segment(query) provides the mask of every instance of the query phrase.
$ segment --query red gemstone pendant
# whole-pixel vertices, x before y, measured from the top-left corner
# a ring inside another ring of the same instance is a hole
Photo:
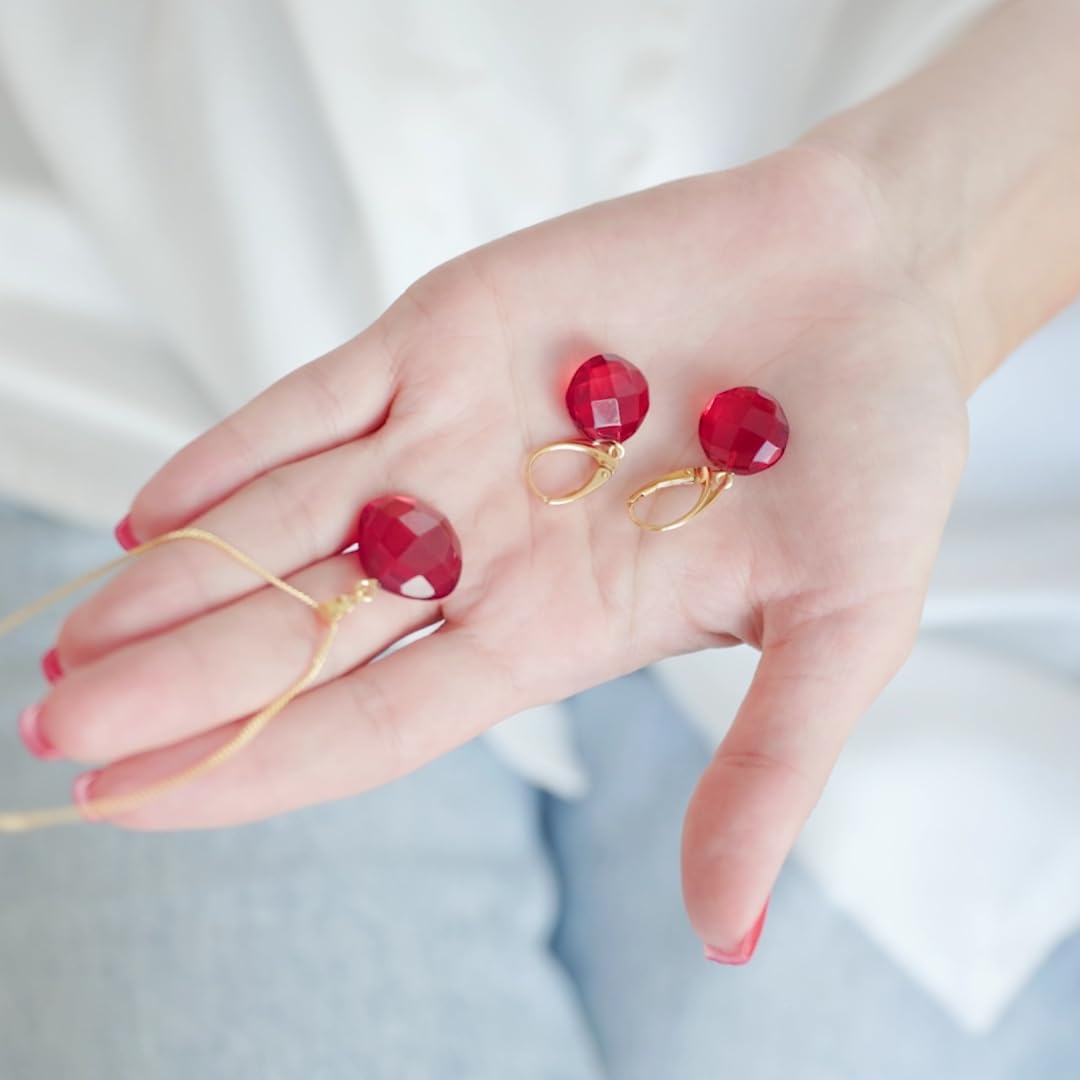
[[[575,372],[566,390],[566,405],[572,420],[588,439],[624,442],[636,432],[644,420],[649,407],[649,393],[647,381],[641,371],[631,363],[613,354],[598,354],[585,361]]]
[[[389,495],[372,500],[361,511],[357,528],[358,555],[365,573],[378,581],[382,588],[404,597],[426,600],[443,598],[451,593],[458,583],[462,566],[460,542],[448,520],[437,511],[416,499],[402,495]]]
[[[783,455],[788,442],[789,428],[787,419],[777,400],[762,390],[752,387],[738,387],[715,395],[702,413],[699,424],[699,439],[708,458],[718,469],[741,475],[758,473],[777,463]]]

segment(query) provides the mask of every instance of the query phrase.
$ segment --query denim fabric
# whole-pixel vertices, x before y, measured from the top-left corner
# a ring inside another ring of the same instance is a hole
[[[682,810],[707,753],[645,672],[574,699],[575,731],[593,782],[588,798],[568,803],[540,793],[507,770],[481,742],[474,742],[412,776],[359,798],[230,831],[138,836],[99,825],[0,839],[0,1080],[699,1080],[927,1080],[1060,1080],[1080,1073],[1080,941],[1062,947],[991,1036],[971,1040],[821,897],[809,880],[790,867],[778,885],[758,955],[749,967],[732,971],[707,964],[687,925],[679,898],[678,847]],[[63,800],[74,768],[30,759],[15,735],[16,710],[43,692],[36,662],[54,636],[57,617],[47,617],[0,644],[0,691],[8,721],[0,731],[0,789],[5,808]],[[109,540],[6,506],[0,511],[0,605],[5,611],[116,552]]]

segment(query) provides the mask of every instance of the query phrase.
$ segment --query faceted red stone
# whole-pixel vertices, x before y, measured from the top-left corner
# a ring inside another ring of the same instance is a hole
[[[777,464],[784,452],[789,438],[788,421],[779,403],[770,395],[755,387],[739,387],[716,394],[705,409],[699,421],[699,438],[707,457],[719,469],[737,474],[754,474]]]
[[[437,599],[449,595],[458,583],[462,565],[460,542],[448,520],[426,504],[405,495],[386,495],[371,501],[361,510],[357,530],[358,555],[366,575],[376,579],[384,589],[402,596],[418,599]]]
[[[566,405],[571,417],[579,429],[590,439],[623,442],[635,433],[645,418],[649,405],[648,383],[640,370],[625,360],[612,354],[599,354],[585,361],[574,373],[566,392]]]

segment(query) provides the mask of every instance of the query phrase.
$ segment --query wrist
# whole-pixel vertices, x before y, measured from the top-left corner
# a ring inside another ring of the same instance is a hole
[[[859,187],[877,223],[876,233],[882,252],[918,299],[948,328],[957,342],[949,357],[965,395],[970,395],[1010,349],[1004,343],[1013,337],[990,302],[985,276],[977,258],[981,246],[961,211],[964,177],[949,174],[949,164],[923,150],[918,164],[900,161],[886,133],[878,132],[873,117],[865,117],[855,112],[838,116],[806,134],[797,146],[832,157]]]
[[[1080,74],[1071,44],[1080,30],[1080,8],[1071,0],[1015,0],[999,5],[939,58],[893,89],[823,123],[804,137],[801,144],[829,151],[848,162],[877,202],[886,236],[906,274],[945,312],[955,329],[963,383],[970,393],[1014,347],[1080,293]]]

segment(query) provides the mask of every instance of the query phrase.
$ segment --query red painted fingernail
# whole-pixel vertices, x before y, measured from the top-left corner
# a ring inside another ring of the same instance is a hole
[[[57,649],[54,647],[44,654],[41,661],[41,667],[45,678],[50,684],[54,684],[60,680],[64,673],[59,658]]]
[[[18,714],[18,730],[21,738],[28,751],[34,756],[42,760],[53,760],[61,756],[44,735],[41,730],[41,704],[36,704],[25,708]]]
[[[95,820],[95,815],[86,808],[93,798],[92,789],[102,770],[94,770],[80,774],[75,778],[72,788],[72,802],[83,811],[83,816],[88,820]]]
[[[139,542],[133,532],[130,519],[130,515],[126,515],[115,527],[114,534],[117,541],[124,550],[129,551],[138,546]]]
[[[746,963],[752,958],[761,935],[768,907],[768,900],[751,929],[733,949],[727,950],[709,945],[705,946],[704,952],[706,959],[713,962],[726,965],[741,965]]]

